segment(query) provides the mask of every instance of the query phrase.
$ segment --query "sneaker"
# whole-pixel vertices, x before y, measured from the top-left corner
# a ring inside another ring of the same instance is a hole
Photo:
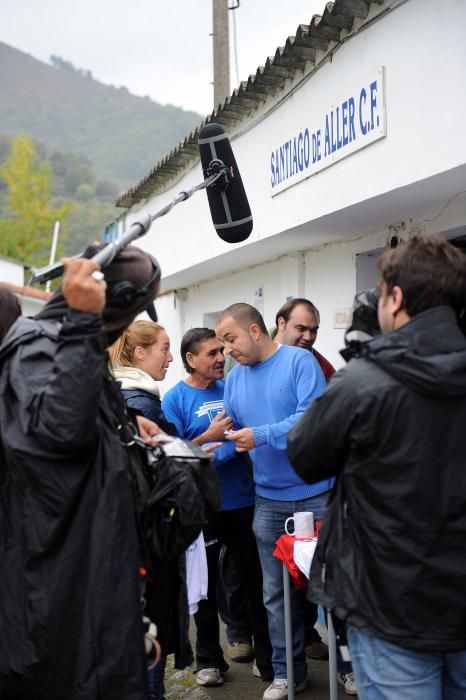
[[[328,659],[328,649],[327,645],[320,641],[319,642],[315,641],[305,647],[305,652],[307,657],[311,659],[318,660],[324,660]]]
[[[260,678],[262,677],[259,669],[255,660],[252,666],[252,675],[258,678]]]
[[[254,654],[252,646],[250,642],[246,641],[240,641],[238,642],[228,643],[227,647],[228,649],[228,655],[231,660],[235,662],[246,662],[250,661],[254,658]]]
[[[288,696],[288,684],[287,679],[275,679],[272,683],[266,690],[263,695],[263,700],[285,700]],[[307,678],[302,681],[302,682],[294,684],[295,694],[303,691],[308,687]]]
[[[262,671],[259,669],[256,661],[254,661],[252,668],[252,673],[255,677],[260,678],[265,682],[270,682],[274,677],[273,668],[270,666],[269,670]]]
[[[199,670],[196,674],[196,681],[198,685],[205,686],[211,686],[222,685],[224,682],[224,680],[219,669],[217,668],[205,668]]]
[[[346,694],[354,696],[358,695],[354,674],[355,673],[351,672],[349,673],[337,673],[337,678],[338,682],[343,686]]]

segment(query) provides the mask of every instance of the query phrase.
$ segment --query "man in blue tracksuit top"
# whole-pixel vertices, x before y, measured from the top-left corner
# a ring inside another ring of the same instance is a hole
[[[225,415],[223,403],[224,386],[223,375],[224,366],[223,345],[211,328],[192,328],[184,334],[181,344],[181,356],[188,376],[165,394],[162,404],[165,417],[175,425],[180,436],[202,445],[221,441],[213,454],[222,492],[222,501],[220,512],[204,530],[208,568],[208,598],[200,602],[195,618],[197,631],[196,648],[197,671],[196,682],[202,686],[222,685],[223,673],[228,669],[219,642],[219,622],[216,592],[219,551],[223,543],[227,546],[243,581],[249,625],[254,637],[256,673],[268,680],[273,676],[271,661],[272,650],[269,637],[266,611],[262,602],[262,572],[252,526],[254,511],[254,485],[250,476],[246,456],[236,452],[235,444],[225,440],[224,430],[232,427],[232,420]]]
[[[225,352],[231,355],[238,363],[227,376],[224,399],[225,409],[237,428],[228,438],[234,441],[238,452],[249,452],[253,462],[256,491],[254,527],[262,568],[264,602],[267,609],[270,635],[273,651],[272,658],[274,680],[264,693],[264,700],[280,700],[287,697],[286,658],[284,619],[282,564],[273,555],[276,540],[284,533],[284,521],[295,512],[312,511],[316,519],[322,518],[333,482],[330,478],[314,484],[306,484],[296,473],[287,458],[286,449],[288,432],[312,401],[324,391],[326,384],[322,371],[312,354],[300,348],[276,344],[269,336],[262,317],[256,309],[248,304],[239,303],[228,307],[219,317],[216,328],[217,337],[225,343]],[[303,611],[305,592],[292,589],[292,615],[295,689],[297,693],[307,687],[307,670],[304,649],[304,632]]]

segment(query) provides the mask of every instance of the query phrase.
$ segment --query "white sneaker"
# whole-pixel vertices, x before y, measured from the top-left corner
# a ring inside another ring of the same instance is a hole
[[[337,673],[337,678],[338,682],[343,686],[346,694],[354,696],[358,695],[354,674],[352,671],[351,673]]]
[[[287,679],[275,679],[272,683],[266,690],[263,695],[263,700],[285,700],[288,696],[288,683]],[[294,683],[295,694],[303,691],[308,687],[307,678],[300,683]]]
[[[258,678],[261,678],[261,674],[256,662],[257,661],[254,661],[252,667],[252,675]]]
[[[198,685],[205,686],[211,686],[222,685],[224,682],[224,680],[219,669],[217,668],[205,668],[199,670],[196,674],[196,681]]]

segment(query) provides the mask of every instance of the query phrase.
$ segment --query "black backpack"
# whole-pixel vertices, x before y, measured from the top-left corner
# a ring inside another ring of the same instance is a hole
[[[176,559],[193,542],[219,509],[221,497],[220,485],[216,470],[209,456],[194,443],[177,438],[166,436],[167,442],[162,442],[148,451],[148,462],[150,470],[151,488],[141,512],[141,521],[145,545],[149,555],[168,560]]]
[[[221,500],[221,488],[217,473],[210,457],[197,444],[175,437],[164,435],[155,446],[149,446],[138,436],[135,423],[126,407],[117,384],[107,376],[109,396],[119,420],[118,429],[122,444],[126,446],[141,543],[141,554],[146,565],[153,565],[153,559],[175,560],[193,542],[219,509]]]

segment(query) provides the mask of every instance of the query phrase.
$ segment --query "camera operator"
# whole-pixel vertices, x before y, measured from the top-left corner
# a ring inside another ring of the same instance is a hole
[[[466,698],[466,444],[463,437],[466,423],[466,339],[456,322],[466,303],[466,257],[442,238],[423,234],[386,253],[380,259],[378,318],[382,335],[361,344],[361,353],[332,379],[326,392],[315,401],[289,434],[288,455],[298,474],[309,483],[337,474],[337,481],[321,531],[310,574],[310,597],[347,621],[350,651],[360,700]]]
[[[106,348],[156,296],[160,274],[156,262],[140,250],[129,246],[117,255],[101,276],[94,262],[83,258],[65,262],[64,284],[36,317],[17,319],[0,352],[1,481],[0,544],[0,697],[10,700],[119,700],[145,700],[147,695],[139,571],[141,560],[129,461],[140,457],[123,446],[120,429],[125,406],[107,368]],[[155,424],[142,418],[137,421],[145,438],[159,431]]]

